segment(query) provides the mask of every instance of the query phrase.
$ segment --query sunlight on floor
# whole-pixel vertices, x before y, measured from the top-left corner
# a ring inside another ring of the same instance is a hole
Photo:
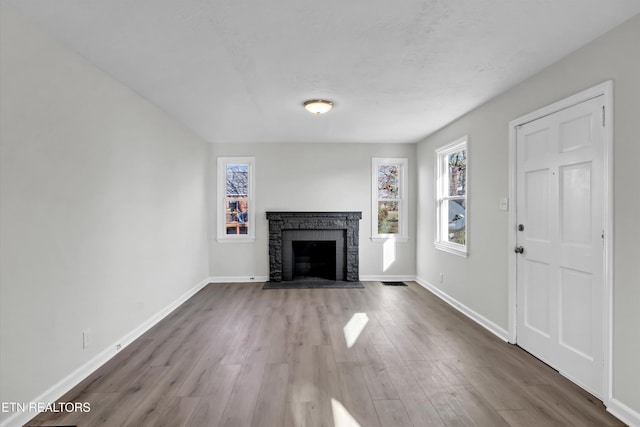
[[[347,323],[343,329],[346,343],[348,348],[350,348],[354,345],[358,338],[361,333],[364,329],[369,320],[366,313],[355,313],[352,317]]]
[[[353,417],[344,407],[340,402],[332,398],[331,403],[335,427],[361,427],[360,425]]]
[[[395,261],[396,257],[396,248],[394,239],[389,239],[384,243],[383,248],[383,272],[387,270]]]

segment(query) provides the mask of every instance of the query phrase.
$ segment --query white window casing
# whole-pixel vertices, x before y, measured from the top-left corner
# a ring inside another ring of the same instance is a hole
[[[372,176],[371,235],[371,240],[384,242],[392,239],[399,242],[408,242],[408,158],[379,158],[373,157],[372,162]]]
[[[251,242],[255,241],[255,157],[217,157],[217,188],[216,201],[217,223],[217,241],[223,243],[230,243]]]
[[[469,176],[468,157],[468,135],[435,150],[435,172],[436,216],[434,246],[440,250],[464,257],[468,257],[468,226],[469,222],[468,189]]]

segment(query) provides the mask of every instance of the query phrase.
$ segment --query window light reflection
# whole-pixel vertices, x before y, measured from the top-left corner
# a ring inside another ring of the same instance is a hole
[[[389,239],[384,242],[383,248],[383,271],[385,271],[395,262],[396,256],[396,250],[395,239]]]
[[[347,323],[343,329],[344,334],[346,343],[348,348],[350,348],[354,345],[361,333],[364,329],[369,320],[366,313],[355,313],[352,317]]]
[[[360,425],[346,409],[340,402],[332,398],[331,403],[335,427],[361,427]]]

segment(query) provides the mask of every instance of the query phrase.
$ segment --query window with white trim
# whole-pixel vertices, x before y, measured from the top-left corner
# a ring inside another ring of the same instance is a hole
[[[407,218],[408,212],[406,196],[407,192],[408,158],[372,158],[372,239],[388,240],[386,239],[408,240],[408,227]]]
[[[255,157],[218,157],[217,172],[218,202],[217,206],[218,216],[218,240],[224,242],[238,242],[255,240],[255,216],[254,193]]]
[[[467,202],[468,192],[467,182],[468,178],[468,136],[462,138],[435,151],[436,156],[436,231],[434,244],[436,248],[458,255],[466,257],[468,244],[467,234],[468,216]]]

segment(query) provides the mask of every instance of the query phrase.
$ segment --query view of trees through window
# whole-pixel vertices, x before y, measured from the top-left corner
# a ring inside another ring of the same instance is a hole
[[[226,234],[247,234],[249,225],[249,164],[226,164],[226,170],[225,174],[226,178],[225,204],[226,216]]]
[[[399,234],[399,190],[400,165],[380,165],[378,168],[378,234]]]
[[[461,256],[467,256],[467,247],[468,243],[467,228],[468,220],[467,197],[468,161],[468,137],[466,136],[459,140],[435,150],[436,158],[436,205],[437,209],[436,216],[436,234],[434,244],[436,248]]]
[[[448,167],[447,175],[448,177],[448,193],[449,199],[447,204],[448,216],[448,240],[453,243],[464,245],[466,244],[466,161],[466,148],[462,150],[449,154],[447,159]]]

